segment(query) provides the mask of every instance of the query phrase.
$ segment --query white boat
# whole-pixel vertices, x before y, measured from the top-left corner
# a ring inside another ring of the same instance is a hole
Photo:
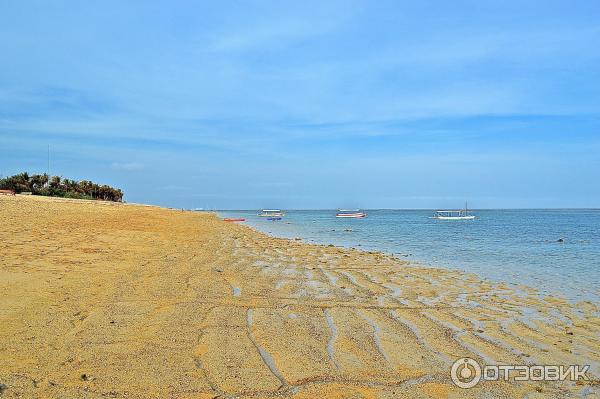
[[[274,218],[281,218],[285,216],[285,212],[281,210],[275,209],[262,209],[258,214],[259,217]]]
[[[367,214],[358,209],[351,210],[347,210],[341,209],[335,214],[336,218],[363,218],[367,217]]]
[[[469,215],[467,204],[465,202],[465,209],[459,210],[439,210],[435,211],[434,216],[430,217],[431,219],[446,220],[471,220],[475,219],[475,215]]]

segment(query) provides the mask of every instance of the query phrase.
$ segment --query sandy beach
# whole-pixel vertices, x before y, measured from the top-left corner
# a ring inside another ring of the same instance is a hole
[[[538,296],[533,288],[508,286],[454,271],[420,267],[387,255],[268,237],[245,226],[222,222],[215,214],[181,211],[147,206],[20,196],[0,196],[0,397],[121,398],[213,398],[217,397],[366,398],[520,397],[541,398],[588,394],[598,398],[600,353],[600,322],[598,304],[588,302],[572,303],[560,298]],[[452,362],[468,356],[482,363],[590,365],[590,382],[483,382],[471,389],[459,389],[449,380]]]

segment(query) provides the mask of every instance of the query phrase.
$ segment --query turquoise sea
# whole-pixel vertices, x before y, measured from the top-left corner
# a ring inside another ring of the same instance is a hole
[[[562,295],[573,301],[588,300],[600,304],[600,209],[554,209],[550,210],[475,210],[476,219],[471,221],[446,221],[429,219],[434,211],[422,210],[366,210],[368,217],[364,219],[339,219],[334,217],[336,210],[292,210],[280,221],[269,221],[256,216],[257,211],[219,211],[219,217],[246,217],[246,224],[260,231],[279,237],[291,238],[300,237],[303,241],[386,252],[423,265],[455,269],[474,273],[486,278],[511,284],[524,284],[538,289],[541,294]]]

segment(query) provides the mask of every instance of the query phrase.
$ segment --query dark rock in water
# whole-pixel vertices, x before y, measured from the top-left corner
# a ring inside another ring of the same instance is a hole
[[[0,384],[0,395],[8,388],[5,384],[1,383]]]
[[[89,376],[88,375],[84,373],[85,374],[81,374],[80,379],[83,381],[87,381],[89,380]]]
[[[344,229],[344,232],[351,232],[354,230],[350,229]]]
[[[564,241],[564,239],[562,238],[560,238],[556,241],[559,243],[563,243]]]

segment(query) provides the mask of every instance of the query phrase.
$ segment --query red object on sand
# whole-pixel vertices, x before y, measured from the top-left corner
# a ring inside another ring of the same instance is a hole
[[[226,222],[242,222],[246,220],[245,218],[224,218],[226,219],[222,219]]]

